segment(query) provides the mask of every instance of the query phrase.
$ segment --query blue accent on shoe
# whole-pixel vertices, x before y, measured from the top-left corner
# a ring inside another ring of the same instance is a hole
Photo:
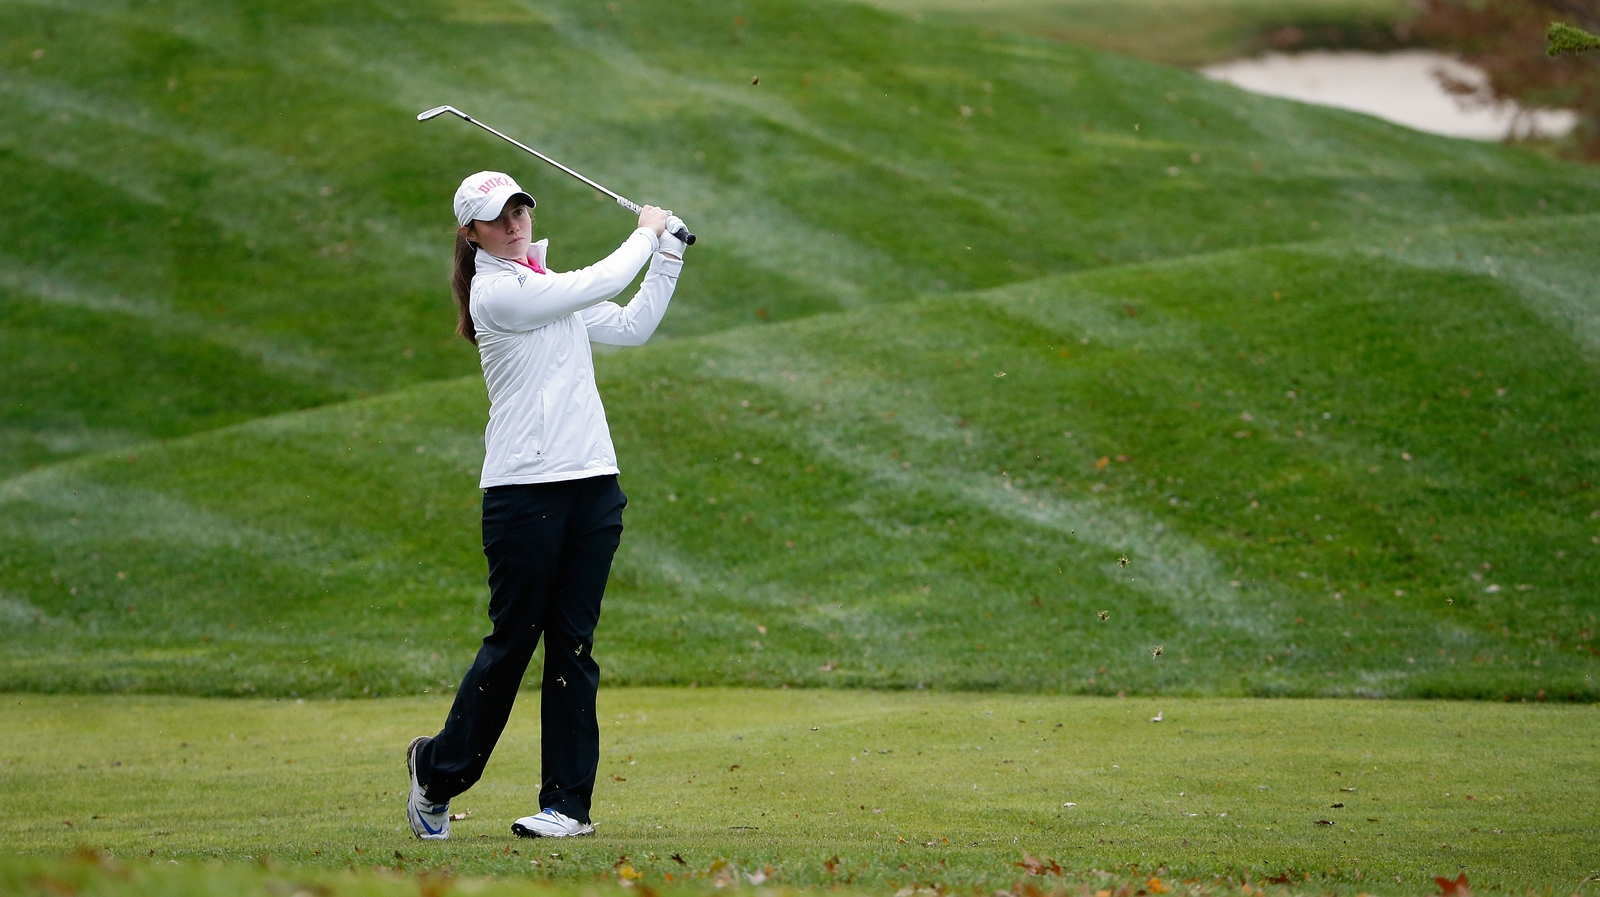
[[[429,825],[425,817],[418,813],[417,820],[426,834],[434,835],[439,834],[445,830],[443,826],[436,828]]]

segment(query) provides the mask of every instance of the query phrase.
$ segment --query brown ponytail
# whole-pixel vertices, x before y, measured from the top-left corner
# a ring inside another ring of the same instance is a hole
[[[457,333],[474,345],[478,344],[470,309],[470,292],[476,265],[476,247],[458,232],[456,238],[453,270],[451,276],[451,287],[459,315]]]

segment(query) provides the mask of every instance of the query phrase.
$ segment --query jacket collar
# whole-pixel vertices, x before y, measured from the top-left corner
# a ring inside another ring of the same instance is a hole
[[[518,266],[514,262],[496,257],[479,248],[476,253],[475,272],[482,274],[497,272],[515,271]],[[537,241],[530,245],[529,256],[540,267],[548,272],[549,268],[545,261],[548,245],[548,238]]]

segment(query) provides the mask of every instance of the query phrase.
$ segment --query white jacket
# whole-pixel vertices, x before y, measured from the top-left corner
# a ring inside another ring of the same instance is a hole
[[[610,256],[580,271],[542,274],[479,250],[470,295],[470,309],[491,405],[480,486],[551,482],[618,473],[613,444],[595,381],[590,341],[618,345],[641,345],[651,336],[666,310],[683,262],[656,252],[659,241],[651,229],[639,228]],[[647,260],[651,265],[640,289],[625,308],[608,301],[624,290]],[[544,269],[547,239],[530,246],[530,258]]]

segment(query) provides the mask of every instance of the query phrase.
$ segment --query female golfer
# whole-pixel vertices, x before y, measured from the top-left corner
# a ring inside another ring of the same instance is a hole
[[[545,268],[547,240],[531,243],[535,200],[504,173],[483,171],[464,179],[453,200],[458,227],[452,288],[459,313],[458,333],[478,347],[490,401],[483,472],[483,548],[487,558],[492,628],[460,686],[442,731],[416,738],[408,745],[409,823],[419,839],[449,838],[449,801],[478,781],[510,714],[518,688],[541,635],[547,639],[541,692],[542,778],[537,813],[514,821],[512,831],[523,837],[562,837],[593,834],[589,811],[600,754],[595,702],[600,670],[590,654],[612,558],[619,544],[626,498],[618,485],[615,453],[595,381],[590,342],[640,346],[650,337],[666,310],[682,265],[685,244],[671,235],[683,223],[660,208],[644,206],[636,229],[608,258],[576,272],[554,273]],[[611,302],[648,261],[650,266],[640,289],[625,308]]]

